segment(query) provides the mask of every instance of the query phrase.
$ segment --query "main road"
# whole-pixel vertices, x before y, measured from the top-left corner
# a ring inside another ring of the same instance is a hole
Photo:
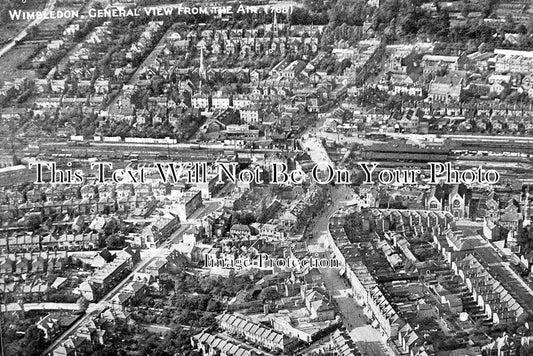
[[[331,268],[323,268],[320,270],[324,282],[328,291],[334,299],[341,316],[344,325],[353,341],[355,342],[358,348],[364,355],[375,356],[391,356],[395,354],[385,343],[379,331],[367,323],[368,320],[363,312],[363,308],[352,295],[351,288],[347,280],[342,277],[337,269]],[[318,245],[322,247],[327,246],[326,239],[329,233],[329,221],[331,217],[335,212],[344,207],[355,204],[359,201],[359,197],[349,186],[343,185],[338,185],[331,188],[331,198],[332,204],[316,221],[313,227],[313,239],[309,240],[309,245]]]
[[[395,354],[385,343],[379,331],[368,325],[367,320],[363,312],[363,308],[352,295],[351,288],[347,280],[342,277],[337,269],[323,267],[320,271],[328,291],[334,299],[342,318],[343,323],[358,348],[364,355],[377,356],[391,356]],[[341,208],[358,203],[360,198],[349,185],[337,185],[330,188],[330,198],[332,205],[327,208],[314,223],[312,228],[313,238],[309,241],[309,245],[327,246],[327,238],[329,234],[329,221],[332,215]],[[311,135],[324,124],[319,122],[315,128],[311,128],[307,133],[302,136],[301,145],[308,152],[315,163],[327,162],[333,164],[321,142],[321,138]]]

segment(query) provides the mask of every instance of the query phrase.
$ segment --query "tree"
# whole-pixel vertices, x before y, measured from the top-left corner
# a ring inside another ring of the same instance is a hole
[[[38,329],[35,325],[31,325],[27,330],[25,334],[23,345],[23,354],[27,356],[37,356],[41,354],[44,350],[46,346],[44,332],[40,329]]]
[[[484,3],[485,4],[480,4],[482,8],[481,10],[483,18],[487,18],[491,15],[494,5],[496,4],[497,0],[485,0]]]
[[[37,25],[34,25],[30,27],[28,33],[29,37],[33,39],[36,37],[39,31],[39,29]]]
[[[274,301],[280,298],[280,295],[277,290],[273,287],[269,287],[264,289],[263,289],[260,294],[259,297],[263,302],[268,301]]]
[[[217,323],[216,322],[216,321],[213,314],[208,313],[204,313],[200,318],[198,321],[198,324],[203,327],[207,327]]]
[[[112,345],[107,346],[99,345],[94,345],[94,349],[91,351],[91,355],[94,356],[110,356],[119,355],[118,350]]]
[[[38,229],[41,225],[41,221],[42,223],[40,216],[36,214],[31,214],[33,215],[28,216],[25,223],[26,227],[29,231],[34,231]]]
[[[48,273],[46,277],[48,287],[49,286],[55,281],[55,279],[59,276],[55,273]]]
[[[120,248],[122,247],[124,243],[124,239],[116,234],[113,234],[109,236],[105,239],[106,245],[109,249],[115,249]]]
[[[528,30],[526,26],[525,25],[521,23],[522,24],[518,24],[515,29],[516,32],[523,35],[527,34]]]
[[[89,305],[89,301],[85,298],[82,296],[79,298],[78,298],[77,302],[76,302],[78,306],[81,310],[85,310],[87,309]]]
[[[507,14],[505,17],[505,25],[509,28],[513,28],[515,24],[514,21],[513,16],[511,14]]]
[[[533,33],[533,15],[531,15],[527,27],[528,33],[531,34]]]
[[[520,348],[520,355],[523,356],[532,355],[533,353],[533,345],[525,345]]]
[[[213,298],[211,298],[208,303],[207,306],[206,311],[211,312],[218,312],[222,311],[223,307],[223,306],[217,299]]]
[[[106,235],[110,235],[114,233],[118,230],[118,225],[115,219],[112,218],[107,221],[104,228],[104,232]]]

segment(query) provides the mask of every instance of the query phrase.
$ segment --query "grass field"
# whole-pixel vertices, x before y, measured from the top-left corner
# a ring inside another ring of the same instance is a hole
[[[27,43],[23,42],[15,47],[3,56],[0,61],[0,79],[9,80],[22,77],[33,78],[37,77],[35,71],[31,70],[23,70],[16,68],[23,63],[39,49],[39,45]],[[38,32],[37,37],[33,40],[48,40],[60,37],[64,29],[72,19],[48,19],[41,22],[38,27]],[[14,36],[27,25],[27,21],[15,21],[0,26],[0,43]],[[62,6],[56,7],[56,10],[79,10],[84,4],[78,4],[74,6]],[[27,2],[34,1],[37,5],[42,0],[26,0]],[[5,32],[4,29],[10,29]]]
[[[62,18],[64,19],[49,19],[45,20],[39,25],[39,29],[46,30],[57,30],[58,28],[62,28],[60,32],[62,32],[62,30],[68,23],[72,21],[72,19]],[[56,11],[79,10],[81,9],[82,5],[78,5],[80,6],[56,6],[55,9]]]
[[[27,25],[27,21],[15,21],[0,19],[0,44],[2,44],[19,33]],[[44,9],[47,0],[26,0],[23,4],[22,0],[0,0],[0,10],[10,2],[14,4],[14,9],[17,9],[29,11],[38,11]]]
[[[6,42],[13,37],[17,35],[20,31],[24,29],[27,24],[26,22],[22,21],[13,21],[0,26],[0,44],[2,44]]]
[[[19,78],[26,77],[30,79],[35,78],[36,76],[35,72],[31,70],[21,70],[17,69],[17,66],[25,61],[28,57],[32,55],[37,48],[38,45],[30,45],[26,44],[21,46],[16,46],[2,57],[0,63],[0,76],[3,80],[10,81]]]

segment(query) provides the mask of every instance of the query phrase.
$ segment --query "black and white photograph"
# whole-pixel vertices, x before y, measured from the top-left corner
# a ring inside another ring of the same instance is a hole
[[[533,14],[532,0],[0,0],[0,356],[533,356]]]

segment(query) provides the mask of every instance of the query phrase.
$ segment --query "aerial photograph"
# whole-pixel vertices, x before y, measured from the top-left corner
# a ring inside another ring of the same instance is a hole
[[[533,0],[0,0],[0,356],[533,356]]]

